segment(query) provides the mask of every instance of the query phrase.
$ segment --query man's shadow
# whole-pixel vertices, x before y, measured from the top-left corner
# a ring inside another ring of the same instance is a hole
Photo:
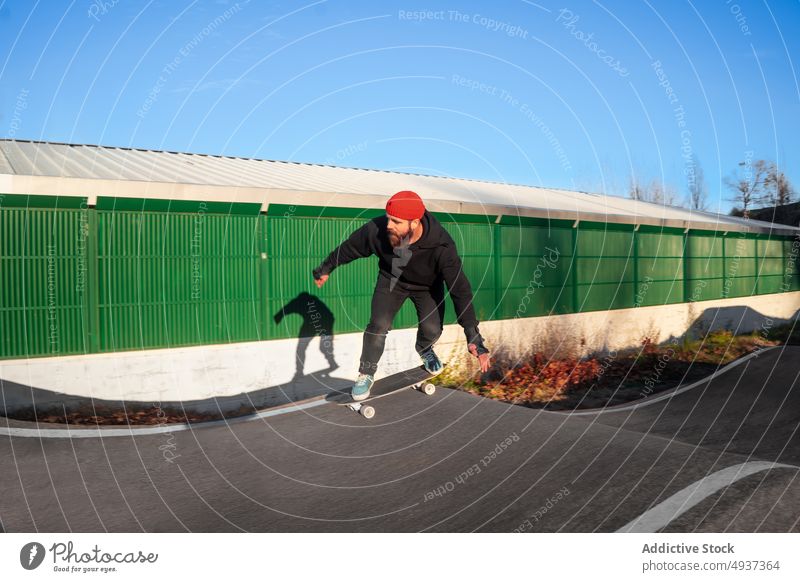
[[[296,357],[296,370],[294,378],[287,382],[233,395],[211,397],[200,400],[164,401],[160,403],[161,408],[192,413],[210,414],[215,418],[219,415],[234,417],[313,398],[323,395],[347,392],[353,384],[351,380],[328,376],[331,372],[339,367],[334,358],[333,345],[334,316],[325,303],[316,296],[303,292],[280,309],[274,316],[274,322],[278,325],[286,314],[299,314],[302,318]],[[118,401],[70,395],[43,388],[19,384],[4,379],[0,375],[0,390],[4,396],[0,404],[0,415],[18,418],[47,414],[58,414],[76,411],[95,411],[99,408],[109,414],[149,408],[150,405],[130,400]],[[316,335],[320,335],[320,348],[328,363],[328,368],[304,376],[303,372],[308,345]],[[268,361],[267,368],[280,366],[283,362]]]
[[[335,320],[334,315],[323,301],[318,297],[306,292],[301,292],[298,296],[282,307],[273,317],[276,324],[280,324],[286,314],[296,314],[301,316],[302,322],[298,334],[298,342],[296,356],[296,369],[293,381],[297,381],[303,377],[307,350],[312,338],[316,336],[320,337],[320,350],[327,360],[328,368],[315,373],[315,375],[326,376],[339,367],[335,360],[333,349],[334,326]]]

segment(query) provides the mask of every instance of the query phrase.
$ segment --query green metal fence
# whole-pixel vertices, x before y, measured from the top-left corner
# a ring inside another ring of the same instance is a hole
[[[257,204],[179,201],[99,197],[95,208],[88,208],[85,198],[0,195],[0,324],[2,331],[0,358],[64,355],[297,337],[304,315],[295,311],[279,316],[305,292],[332,311],[336,326],[325,333],[361,332],[369,321],[371,297],[377,275],[375,256],[340,267],[321,290],[312,283],[311,269],[354,230],[383,211],[271,204],[264,215]],[[435,214],[455,240],[474,293],[474,305],[480,321],[647,306],[800,290],[798,239],[732,232],[721,232],[502,216]],[[395,318],[395,328],[417,326],[416,312],[409,300]],[[452,302],[447,299],[445,323],[456,323]]]
[[[516,317],[527,317],[552,313],[556,314],[571,313],[575,308],[574,282],[575,260],[575,232],[570,222],[520,217],[508,217],[504,216],[495,227],[496,239],[496,269],[495,274],[498,309],[496,319],[504,319]]]
[[[259,204],[177,203],[160,200],[100,198],[97,205],[97,271],[99,351],[111,351],[259,340],[262,317],[258,244]]]
[[[684,234],[682,230],[673,228],[661,228],[643,225],[634,233],[636,262],[635,260],[637,290],[632,306],[649,306],[676,303],[684,301],[685,284],[684,273]]]
[[[89,351],[86,314],[89,298],[87,293],[92,272],[87,255],[89,211],[84,198],[63,198],[36,196],[4,195],[0,201],[0,327],[1,331],[0,357],[9,358],[37,355],[52,356]]]

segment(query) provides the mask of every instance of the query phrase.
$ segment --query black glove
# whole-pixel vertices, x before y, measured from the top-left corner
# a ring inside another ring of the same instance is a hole
[[[473,328],[464,331],[466,335],[468,344],[474,344],[476,347],[477,354],[480,355],[485,353],[489,353],[489,351],[484,344],[484,341],[477,328]]]

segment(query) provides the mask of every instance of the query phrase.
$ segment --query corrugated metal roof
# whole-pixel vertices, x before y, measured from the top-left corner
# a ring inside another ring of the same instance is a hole
[[[3,149],[5,148],[0,147],[0,174],[12,174],[15,172],[6,158]]]
[[[721,230],[727,226],[770,229],[769,223],[610,196],[556,189],[386,171],[337,167],[311,164],[103,146],[12,140],[0,140],[0,174],[126,181],[162,182],[184,184],[264,188],[387,196],[402,188],[417,191],[425,199],[446,200],[477,204],[496,205],[575,213],[577,219],[582,214],[629,216],[634,223],[639,218],[658,219],[717,224]]]

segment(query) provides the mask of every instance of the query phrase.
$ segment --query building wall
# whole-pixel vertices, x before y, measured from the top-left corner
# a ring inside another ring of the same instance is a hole
[[[3,274],[0,292],[1,359],[39,357],[259,341],[362,331],[369,320],[370,300],[376,276],[376,258],[359,260],[339,268],[321,290],[314,286],[310,270],[354,230],[381,212],[376,210],[272,204],[264,215],[258,204],[98,197],[96,207],[88,208],[85,198],[6,195],[0,208],[0,258]],[[475,311],[482,322],[560,314],[592,312],[790,292],[800,289],[797,239],[757,234],[666,228],[504,216],[437,214],[458,245],[465,273],[473,286]],[[414,328],[418,322],[412,303],[407,301],[395,320],[395,329]],[[451,301],[447,300],[445,324],[457,321]]]

